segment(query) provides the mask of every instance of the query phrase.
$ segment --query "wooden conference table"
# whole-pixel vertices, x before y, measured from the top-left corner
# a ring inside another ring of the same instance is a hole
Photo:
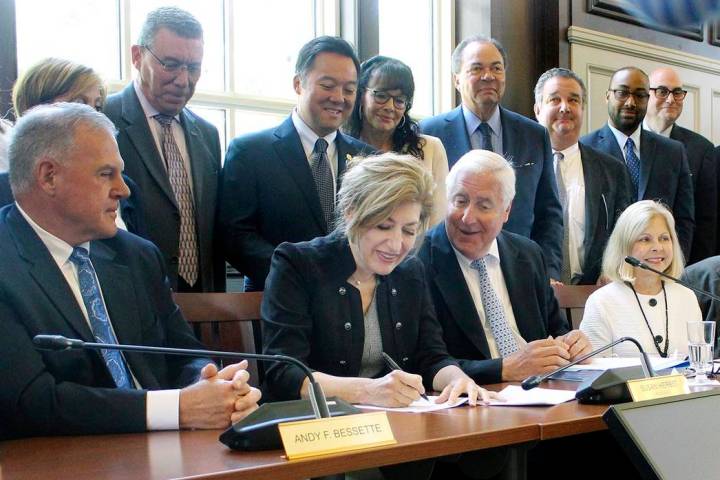
[[[464,407],[423,414],[389,413],[390,422],[398,444],[341,454],[290,461],[285,458],[283,451],[249,452],[232,451],[217,441],[220,431],[155,432],[143,434],[31,438],[0,443],[0,480],[47,478],[62,479],[180,478],[185,477],[222,479],[243,478],[276,480],[306,478],[493,447],[519,444],[601,430],[606,428],[602,418],[607,405],[582,405],[574,401],[552,407]],[[578,383],[549,382],[550,388],[575,389]],[[505,385],[494,385],[490,389],[499,390]]]

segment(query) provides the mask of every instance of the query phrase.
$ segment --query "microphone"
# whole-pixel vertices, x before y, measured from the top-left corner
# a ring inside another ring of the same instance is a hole
[[[643,373],[645,377],[653,377],[657,375],[653,369],[647,354],[636,339],[629,337],[623,337],[597,349],[551,372],[544,375],[533,375],[524,380],[521,385],[524,390],[529,390],[534,388],[552,376],[562,371],[602,352],[620,343],[627,341],[634,343],[637,347],[641,354],[641,364]]]
[[[655,269],[636,258],[631,256],[626,256],[624,260],[627,263],[635,267],[641,268],[655,273],[661,276],[669,279],[695,292],[711,298],[716,301],[720,301],[720,297],[712,293],[697,288],[682,280]]]
[[[78,339],[69,339],[60,335],[36,335],[33,339],[36,348],[47,350],[59,350],[82,349],[130,351],[143,353],[179,355],[201,357],[242,358],[273,362],[288,363],[299,367],[305,374],[309,381],[309,398],[316,418],[327,418],[331,416],[328,407],[327,401],[321,387],[316,381],[311,370],[303,363],[292,357],[281,355],[273,355],[242,353],[237,353],[217,351],[133,345],[113,344],[86,342]]]

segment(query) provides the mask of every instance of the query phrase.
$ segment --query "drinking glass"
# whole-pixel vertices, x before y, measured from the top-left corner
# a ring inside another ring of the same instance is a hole
[[[714,349],[715,329],[715,322],[711,321],[691,321],[687,323],[687,329],[689,346],[690,368],[694,370],[698,375],[705,375],[712,370]]]

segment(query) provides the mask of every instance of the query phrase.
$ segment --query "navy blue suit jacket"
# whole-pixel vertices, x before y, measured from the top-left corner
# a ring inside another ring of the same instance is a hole
[[[227,261],[249,278],[246,290],[262,290],[270,268],[270,260],[275,247],[283,242],[300,242],[326,235],[331,229],[326,225],[312,173],[299,136],[289,116],[280,126],[241,136],[233,140],[229,146],[224,166],[219,218]],[[348,157],[372,152],[372,148],[338,131],[336,139],[338,163],[337,181],[338,191]]]
[[[585,216],[583,274],[581,278],[574,279],[573,284],[595,284],[600,276],[602,259],[605,247],[619,215],[629,204],[633,203],[632,184],[626,167],[615,158],[599,151],[587,145],[579,143],[585,188]]]
[[[643,129],[641,133],[640,142],[641,169],[637,200],[659,200],[668,206],[674,216],[678,238],[685,257],[689,258],[694,232],[694,197],[692,180],[684,148],[681,143]],[[582,142],[612,156],[625,163],[621,148],[608,124],[601,128],[581,138]]]
[[[128,231],[144,238],[147,236],[140,191],[139,193],[139,188],[135,182],[123,173],[123,179],[127,185],[130,191],[130,196],[120,201],[120,210],[122,218],[126,225]],[[0,173],[0,207],[13,203],[15,202],[10,185],[8,173]]]
[[[425,266],[425,273],[438,319],[443,329],[443,337],[449,353],[459,361],[461,368],[479,384],[497,383],[501,381],[502,359],[491,359],[486,336],[463,274],[449,239],[443,222],[429,231],[418,255]],[[565,334],[569,331],[568,323],[561,313],[545,269],[542,250],[536,243],[522,236],[503,231],[497,238],[501,267],[520,334],[527,342]]]
[[[15,206],[9,205],[0,210],[0,371],[0,438],[31,435],[136,432],[146,430],[146,394],[144,390],[117,389],[99,352],[90,350],[40,351],[34,348],[32,338],[38,334],[56,334],[91,342],[95,341],[88,324],[65,278],[43,243]],[[202,348],[172,299],[163,259],[157,248],[149,242],[120,229],[114,238],[90,242],[90,254],[118,343],[187,348]],[[201,368],[210,361],[183,357],[126,353],[125,357],[133,374],[144,389],[180,388],[197,380]]]
[[[283,243],[275,250],[262,304],[264,353],[289,355],[302,361],[312,369],[336,376],[357,377],[361,368],[365,330],[360,292],[346,280],[357,268],[345,235],[334,233],[311,241],[294,244]],[[404,370],[422,375],[426,386],[431,389],[433,379],[441,368],[457,364],[447,353],[427,290],[422,264],[415,257],[408,257],[387,276],[379,277],[375,299],[383,348]],[[287,364],[275,363],[268,368],[266,378],[267,393],[274,399],[297,399],[305,376],[298,368]]]
[[[179,257],[180,213],[164,162],[154,140],[143,109],[131,83],[120,92],[108,97],[104,111],[118,130],[117,140],[120,153],[125,163],[125,171],[138,185],[142,193],[147,238],[157,245],[164,256],[173,288],[177,288]],[[199,259],[199,277],[203,291],[225,291],[225,263],[216,234],[216,211],[221,168],[220,163],[221,153],[218,133],[214,126],[186,108],[179,113],[190,159]]]
[[[714,156],[713,144],[703,136],[678,125],[674,125],[670,134],[671,139],[679,141],[684,145],[693,181],[695,209],[695,230],[690,257],[687,263],[694,263],[703,259],[717,254],[716,245],[718,238],[718,186],[717,182],[718,170]]]
[[[538,123],[499,106],[503,135],[503,155],[514,167],[516,175],[516,194],[508,222],[504,226],[505,230],[522,235],[535,241],[544,249],[548,273],[551,278],[559,279],[562,260],[562,250],[563,228],[562,209],[558,199],[551,146],[546,129]],[[449,112],[423,120],[420,124],[422,132],[440,138],[447,152],[450,167],[463,155],[472,149],[461,106]]]

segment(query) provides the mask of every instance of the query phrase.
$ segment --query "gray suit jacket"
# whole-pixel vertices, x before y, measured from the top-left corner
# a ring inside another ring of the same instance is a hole
[[[177,203],[160,153],[157,148],[145,115],[131,83],[123,91],[109,97],[105,107],[105,113],[115,125],[118,131],[117,138],[119,149],[125,163],[125,172],[138,184],[143,200],[147,237],[159,247],[165,259],[173,288],[177,287],[178,269],[180,216]],[[200,280],[204,291],[225,291],[225,275],[224,258],[218,247],[215,231],[215,226],[220,170],[220,147],[218,134],[215,127],[185,108],[180,115],[190,158],[199,254]]]

